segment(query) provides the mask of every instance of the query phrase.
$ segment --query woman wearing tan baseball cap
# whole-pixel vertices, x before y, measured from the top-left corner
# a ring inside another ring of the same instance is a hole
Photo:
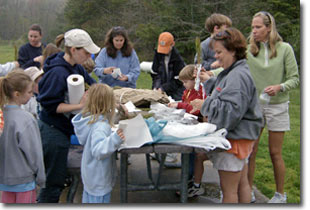
[[[70,112],[82,109],[86,99],[86,93],[82,98],[79,104],[69,104],[68,99],[67,77],[73,74],[77,74],[82,75],[86,84],[90,85],[96,82],[93,78],[91,78],[81,65],[85,61],[93,54],[99,53],[100,49],[92,40],[88,33],[81,29],[73,29],[56,37],[56,42],[57,48],[64,39],[65,52],[60,52],[48,57],[45,62],[43,69],[45,74],[39,83],[39,92],[37,99],[42,108],[39,115],[39,126],[41,134],[43,146],[46,174],[46,187],[41,189],[38,199],[38,203],[57,203],[65,183],[67,166],[67,157],[70,144],[70,136],[74,133],[71,121],[73,116]]]

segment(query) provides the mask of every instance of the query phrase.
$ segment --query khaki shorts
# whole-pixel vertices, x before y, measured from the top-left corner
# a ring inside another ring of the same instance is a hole
[[[222,152],[212,151],[207,154],[209,159],[210,159],[213,164],[213,167],[218,170],[228,171],[235,172],[241,171],[243,169],[244,165],[248,163],[248,158],[242,159],[242,160],[238,158],[233,154],[229,153],[225,151]]]
[[[284,102],[286,103],[276,104],[265,104],[267,105],[262,104],[260,105],[262,113],[263,113],[264,120],[264,124],[267,124],[267,127],[269,131],[289,131],[290,129],[289,109],[289,102]]]

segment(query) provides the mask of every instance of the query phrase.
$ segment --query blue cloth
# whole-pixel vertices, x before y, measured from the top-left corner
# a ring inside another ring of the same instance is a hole
[[[84,190],[83,193],[82,199],[82,203],[110,203],[111,197],[111,192],[106,194],[102,196],[94,196],[88,193]]]
[[[122,141],[116,132],[112,132],[111,127],[105,119],[103,115],[99,116],[98,120],[92,124],[88,124],[92,116],[83,117],[80,112],[71,120],[74,126],[74,130],[78,139],[80,144],[84,146],[81,164],[81,173],[84,189],[89,193],[95,196],[102,196],[112,191],[114,185],[116,180],[117,175],[116,166],[116,161],[114,153],[121,145]]]
[[[131,55],[128,57],[124,57],[121,52],[122,51],[117,51],[117,55],[116,58],[113,58],[108,55],[106,51],[106,48],[103,48],[95,60],[95,65],[96,63],[94,70],[95,74],[98,76],[100,83],[108,84],[108,85],[112,87],[116,86],[125,87],[136,88],[136,82],[140,74],[140,66],[139,59],[134,49],[132,51]],[[128,77],[128,81],[121,81],[117,79],[115,79],[109,74],[103,74],[103,70],[108,67],[113,67],[120,68],[122,74],[126,75]]]
[[[39,68],[40,68],[41,65],[40,62],[37,62],[33,61],[34,58],[38,56],[42,55],[43,48],[46,46],[43,44],[39,47],[35,47],[33,46],[29,43],[26,44],[20,47],[18,54],[18,61],[20,65],[21,68],[25,69],[31,66],[35,66]]]
[[[13,192],[23,192],[30,191],[34,189],[35,189],[35,181],[31,181],[33,182],[25,183],[26,184],[10,185],[0,184],[0,191]]]
[[[42,108],[39,116],[41,120],[50,125],[54,126],[63,132],[68,136],[73,135],[73,127],[71,121],[72,116],[69,116],[62,113],[56,113],[57,108],[60,103],[68,103],[68,98],[67,77],[73,74],[78,74],[83,76],[85,83],[90,85],[96,82],[93,78],[91,78],[82,66],[78,64],[72,65],[66,62],[63,57],[65,52],[61,52],[48,57],[46,61],[43,69],[45,73],[39,83],[39,93],[37,97],[37,100],[40,104]]]

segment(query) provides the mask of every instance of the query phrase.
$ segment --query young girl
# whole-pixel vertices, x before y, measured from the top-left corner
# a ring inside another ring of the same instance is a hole
[[[115,183],[116,177],[116,162],[113,153],[118,149],[125,138],[121,129],[119,129],[115,132],[110,131],[113,124],[113,120],[115,112],[115,100],[112,88],[104,84],[93,84],[88,91],[88,95],[85,106],[82,111],[72,119],[74,129],[80,144],[84,145],[81,167],[81,172],[84,188],[82,202],[85,203],[109,203],[112,189]]]
[[[30,113],[20,108],[21,104],[26,104],[28,100],[32,97],[33,85],[33,80],[21,70],[14,70],[4,77],[0,79],[0,104],[3,111],[4,119],[5,122],[2,134],[0,138],[0,190],[3,191],[1,202],[4,203],[35,203],[36,199],[36,184],[43,188],[45,184],[45,175],[44,168],[42,147],[39,128],[35,119]]]
[[[171,107],[179,109],[184,109],[189,113],[199,116],[201,116],[199,110],[194,111],[196,112],[191,113],[191,112],[193,108],[190,104],[191,101],[197,99],[204,99],[203,93],[202,90],[202,86],[200,85],[199,91],[194,90],[195,83],[195,79],[194,75],[195,65],[188,65],[183,68],[179,74],[179,78],[183,83],[184,87],[186,88],[183,93],[182,100],[182,102],[173,102],[168,104],[169,107]]]

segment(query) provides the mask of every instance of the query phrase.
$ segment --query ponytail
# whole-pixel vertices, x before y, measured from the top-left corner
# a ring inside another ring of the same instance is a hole
[[[14,92],[17,91],[24,94],[25,89],[26,91],[28,85],[33,83],[32,79],[21,69],[17,69],[12,71],[5,76],[0,78],[0,106],[2,109],[4,105],[7,104],[8,100],[12,99],[13,95]]]

